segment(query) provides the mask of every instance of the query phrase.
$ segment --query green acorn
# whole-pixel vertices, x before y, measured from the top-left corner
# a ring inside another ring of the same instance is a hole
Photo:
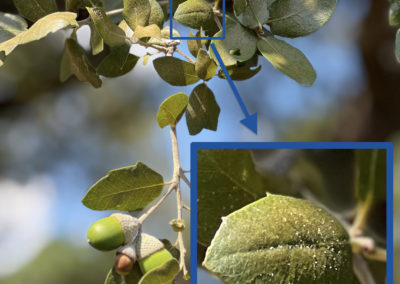
[[[130,242],[137,233],[139,229],[140,225],[138,219],[127,214],[122,214],[116,213],[108,217],[100,219],[91,225],[88,231],[87,236],[88,243],[93,247],[99,250],[103,251],[107,251],[116,249],[121,246]]]

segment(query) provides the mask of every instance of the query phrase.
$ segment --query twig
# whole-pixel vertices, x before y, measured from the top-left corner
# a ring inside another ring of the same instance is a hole
[[[363,256],[368,259],[376,261],[385,262],[387,261],[387,253],[386,249],[380,248],[375,248],[375,251],[371,253],[369,252],[363,251]]]
[[[175,181],[168,189],[166,193],[160,198],[154,206],[153,206],[147,211],[139,217],[139,222],[142,224],[148,216],[156,210],[164,201],[169,194],[175,189],[176,185]]]
[[[360,254],[353,254],[353,268],[354,272],[358,279],[361,284],[374,284],[376,283],[374,278],[370,270],[367,263]]]
[[[120,9],[111,10],[106,12],[107,17],[108,16],[112,16],[120,14],[123,12],[123,8],[118,8]],[[78,25],[80,26],[88,24],[91,22],[91,17],[88,17],[88,18],[78,21]]]
[[[183,208],[190,212],[190,207],[186,206],[188,205],[183,204]]]
[[[175,50],[189,61],[189,62],[194,63],[195,63],[195,61],[189,57],[189,56],[182,52],[180,49],[176,48]]]
[[[187,178],[183,170],[181,168],[180,170],[180,176],[182,179],[188,186],[190,189],[191,185],[189,179]]]
[[[171,126],[171,132],[170,130],[172,146],[173,159],[174,171],[174,175],[173,179],[178,181],[175,189],[176,193],[177,207],[177,219],[182,221],[182,208],[183,208],[181,195],[180,184],[180,174],[181,168],[179,156],[178,142],[177,141],[176,126]],[[184,244],[182,231],[179,231],[177,240],[179,245],[180,255],[180,267],[182,271],[184,276],[188,275],[188,273],[185,262],[185,258],[186,250]]]
[[[213,9],[216,10],[219,8],[220,0],[216,0],[214,4]]]

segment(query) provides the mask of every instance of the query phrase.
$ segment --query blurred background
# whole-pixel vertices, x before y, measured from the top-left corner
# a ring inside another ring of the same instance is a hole
[[[193,87],[173,87],[162,81],[153,69],[151,62],[145,66],[140,61],[132,72],[118,79],[104,79],[103,87],[97,90],[73,78],[63,85],[58,82],[58,71],[64,39],[69,34],[60,32],[43,40],[20,47],[10,55],[0,73],[0,283],[102,283],[113,262],[113,256],[96,252],[86,244],[86,232],[91,223],[112,212],[95,212],[84,207],[80,201],[89,187],[111,169],[142,161],[163,175],[165,180],[170,179],[172,170],[171,149],[168,129],[159,129],[156,120],[156,113],[161,102],[171,94],[181,91],[190,94]],[[250,112],[259,112],[259,132],[257,137],[239,123],[242,113],[226,81],[214,77],[208,84],[215,94],[221,110],[217,133],[205,130],[195,137],[189,135],[184,120],[177,126],[183,167],[188,169],[190,165],[190,142],[195,141],[393,141],[395,146],[395,204],[400,204],[399,182],[400,160],[400,117],[397,110],[400,105],[400,66],[394,56],[395,29],[388,27],[389,0],[348,0],[339,2],[337,9],[326,26],[311,36],[290,40],[291,44],[302,50],[315,67],[318,76],[314,86],[310,88],[302,87],[276,70],[265,60],[260,60],[263,69],[253,78],[236,84]],[[175,201],[172,196],[144,225],[144,231],[175,242],[176,235],[167,223],[176,217]],[[395,267],[399,266],[400,255],[399,248],[400,241],[399,210],[397,205],[395,213]],[[89,30],[83,27],[78,33],[80,44],[89,48]],[[15,13],[11,0],[1,0],[0,11]],[[189,190],[184,188],[184,203],[189,204]],[[181,34],[187,34],[189,30],[174,24]],[[110,5],[118,5],[119,1],[105,0]],[[395,283],[400,283],[400,274],[395,276]],[[186,233],[186,242],[189,249],[189,235]],[[189,224],[189,214],[185,214],[186,223]],[[181,49],[188,53],[183,43]]]

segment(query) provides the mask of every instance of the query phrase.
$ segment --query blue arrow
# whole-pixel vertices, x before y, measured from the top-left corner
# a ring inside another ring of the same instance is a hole
[[[211,42],[211,47],[218,61],[220,66],[223,71],[228,82],[241,108],[245,116],[245,118],[240,121],[245,126],[256,134],[257,134],[257,113],[250,115],[246,108],[246,107],[233,81],[230,76],[226,67],[223,62],[221,57],[217,50],[216,46],[212,43]]]

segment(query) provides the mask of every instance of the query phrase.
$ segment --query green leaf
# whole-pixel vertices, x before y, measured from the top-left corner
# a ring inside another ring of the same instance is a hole
[[[316,31],[324,25],[329,20],[337,5],[337,0],[275,0],[269,9],[269,19],[267,23],[271,28],[271,32],[276,35],[287,37],[296,37],[308,35]]]
[[[155,0],[150,0],[150,12],[149,19],[147,24],[150,25],[154,24],[158,26],[161,29],[163,27],[164,19],[164,13],[159,3]]]
[[[360,149],[356,151],[356,195],[357,199],[361,201],[365,201],[369,198],[384,200],[386,200],[386,151],[382,149]]]
[[[398,61],[399,63],[400,61],[400,29],[398,29],[396,34],[395,47],[395,54]]]
[[[203,264],[206,268],[226,282],[231,284],[254,283],[335,283],[351,284],[353,279],[352,262],[352,252],[347,233],[340,223],[332,216],[324,210],[307,201],[290,197],[268,194],[268,196],[246,206],[222,219],[222,223],[214,237],[210,246],[207,250]]]
[[[95,28],[100,35],[103,39],[106,44],[110,46],[119,46],[125,44],[125,32],[111,21],[111,19],[107,16],[102,8],[92,8],[88,7],[87,9],[89,13]]]
[[[235,0],[233,6],[235,15],[241,24],[245,26],[253,29],[261,26],[266,23],[269,17],[268,4],[268,0]]]
[[[391,4],[389,12],[389,25],[396,27],[399,27],[400,25],[400,3],[395,2]]]
[[[215,63],[209,56],[207,52],[202,49],[200,49],[197,55],[197,59],[195,65],[195,70],[197,74],[200,78],[204,80],[208,80],[212,78],[215,74],[217,69],[217,65]]]
[[[84,9],[87,7],[103,7],[103,1],[101,0],[66,0],[65,5],[66,10],[69,11],[73,11],[75,12],[79,10],[80,9]]]
[[[142,276],[138,262],[135,262],[135,263],[132,270],[128,275],[124,276],[119,275],[115,270],[114,268],[110,269],[110,270],[107,276],[104,284],[138,284],[139,281]]]
[[[190,135],[195,135],[201,132],[203,128],[211,130],[216,131],[218,123],[218,119],[220,112],[220,108],[217,103],[214,95],[212,91],[204,83],[196,86],[193,90],[190,96],[189,101],[186,112],[186,119],[187,125]]]
[[[235,65],[238,61],[240,62],[245,61],[251,58],[256,52],[257,38],[253,32],[249,30],[244,27],[232,16],[226,15],[226,36],[225,40],[212,40],[216,47],[225,65],[228,66]],[[209,51],[211,58],[215,60],[218,65],[218,62],[210,46]],[[218,37],[222,36],[222,31],[220,31],[213,36]],[[233,50],[238,54],[231,54]]]
[[[260,38],[257,42],[257,48],[268,61],[276,68],[283,73],[304,86],[311,86],[314,82],[316,78],[316,73],[312,65],[301,51],[283,41],[276,38],[271,35],[267,35]]]
[[[187,40],[187,45],[190,53],[195,57],[197,57],[198,52],[202,47],[202,45],[201,40],[197,40],[197,39],[195,40]],[[189,32],[189,37],[195,37],[191,29]]]
[[[129,53],[130,47],[128,43],[123,45],[112,49],[110,54],[102,60],[97,69],[98,73],[106,77],[112,78],[121,76],[126,74],[132,70],[135,66],[140,57],[138,57]]]
[[[14,4],[16,7],[20,15],[21,15],[25,18],[33,22],[34,22],[47,15],[52,13],[57,12],[57,6],[55,0],[28,0],[30,1],[24,0],[13,0]]]
[[[254,163],[249,150],[202,149],[197,152],[198,184],[198,210],[197,214],[198,220],[198,242],[204,245],[208,245],[211,241],[221,222],[221,217],[226,215],[264,196],[267,188],[261,175],[256,171]],[[221,200],[225,202],[221,205]]]
[[[180,268],[179,263],[177,260],[173,258],[165,263],[165,264],[148,272],[145,274],[143,276],[139,282],[139,284],[158,284],[170,283],[171,279],[174,279],[176,275],[180,272]]]
[[[258,55],[254,55],[251,59],[244,62],[241,62],[234,66],[227,67],[228,72],[232,80],[243,81],[241,80],[246,80],[256,75],[261,69],[261,65],[257,66],[258,64]],[[222,69],[220,69],[217,76],[223,79],[227,79],[226,78],[225,74]]]
[[[53,33],[61,29],[68,27],[74,27],[79,26],[75,20],[77,15],[75,13],[65,12],[57,12],[44,17],[39,20],[34,24],[27,30],[19,33],[14,37],[6,41],[0,43],[0,53],[3,51],[6,56],[10,54],[17,46],[41,39],[48,35],[49,33]],[[3,66],[3,61],[0,60],[0,66]]]
[[[104,40],[94,27],[93,24],[88,25],[90,26],[91,33],[90,42],[93,56],[94,55],[96,55],[100,53],[104,50]]]
[[[187,62],[174,57],[168,56],[162,57],[156,58],[153,62],[154,67],[160,77],[165,81],[172,85],[177,86],[184,86],[196,83],[200,80],[195,71],[195,64]]]
[[[0,12],[0,43],[8,40],[12,38],[22,32],[26,31],[27,29],[27,24],[25,20],[21,17],[20,16],[6,13]]]
[[[91,187],[85,196],[82,201],[85,206],[94,210],[113,210],[128,211],[141,210],[159,196],[164,185],[162,176],[150,168],[140,162],[139,161],[136,165],[115,169],[110,172]]]
[[[186,109],[189,99],[187,95],[183,93],[178,93],[169,97],[163,101],[159,108],[157,115],[157,120],[160,127],[163,128],[168,125],[174,126],[178,123]]]
[[[146,26],[148,22],[150,16],[151,10],[151,5],[149,1],[150,0],[124,0],[123,3],[123,17],[124,19],[132,30],[135,30],[137,26]]]
[[[173,5],[172,14],[176,14],[175,13],[180,4],[186,1],[187,0],[172,0]]]
[[[174,15],[174,19],[184,25],[193,28],[198,29],[202,28],[207,31],[216,31],[216,24],[214,21],[214,15],[213,10],[210,4],[203,0],[187,0],[179,5]]]
[[[65,46],[60,69],[60,79],[63,83],[65,81],[73,74],[82,82],[88,82],[93,85],[93,87],[97,88],[101,87],[102,83],[94,68],[89,61],[87,57],[84,49],[73,39],[66,39]]]
[[[155,38],[160,39],[161,37],[161,31],[159,27],[155,24],[151,24],[153,25],[145,26],[147,27],[137,26],[135,31],[134,33],[134,37],[139,39],[146,38]]]

